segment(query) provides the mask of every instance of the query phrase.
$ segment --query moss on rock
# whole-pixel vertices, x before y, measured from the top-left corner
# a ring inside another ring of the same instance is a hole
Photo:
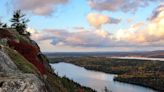
[[[15,50],[12,49],[8,47],[4,47],[4,50],[14,62],[21,71],[25,73],[37,73],[38,71],[36,67],[27,60],[20,54]]]

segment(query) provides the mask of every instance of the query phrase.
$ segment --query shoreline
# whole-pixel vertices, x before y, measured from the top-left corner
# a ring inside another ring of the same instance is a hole
[[[117,78],[119,77],[116,77],[112,80],[115,81],[129,84],[132,84],[144,87],[153,89],[154,90],[158,92],[163,92],[164,90],[158,89],[154,87],[143,84],[135,82],[129,82],[125,80],[119,79]]]

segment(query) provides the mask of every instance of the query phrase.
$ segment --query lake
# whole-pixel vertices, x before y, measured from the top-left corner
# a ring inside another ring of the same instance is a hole
[[[123,59],[134,59],[141,60],[145,60],[158,61],[164,61],[164,58],[154,58],[142,57],[136,57],[130,56],[132,57],[126,56],[124,57],[108,57],[110,58]]]
[[[130,84],[114,81],[113,80],[114,77],[118,75],[110,74],[109,74],[101,72],[96,71],[88,70],[82,67],[68,63],[61,62],[59,63],[51,64],[51,65],[54,69],[55,73],[56,73],[61,77],[65,76],[70,79],[71,79],[80,84],[84,86],[90,87],[90,88],[94,89],[99,92],[103,92],[101,91],[106,87],[112,92],[158,92],[152,89],[136,85]]]

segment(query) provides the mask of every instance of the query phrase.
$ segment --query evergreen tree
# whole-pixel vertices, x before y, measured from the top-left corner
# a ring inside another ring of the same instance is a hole
[[[3,24],[0,20],[0,28],[1,28]]]
[[[5,23],[6,24],[2,24],[2,28],[7,28],[7,24]]]
[[[11,19],[11,23],[12,21],[11,27],[15,29],[20,33],[18,34],[26,34],[25,28],[26,30],[27,27],[27,22],[29,22],[29,20],[23,17],[25,17],[25,14],[22,13],[21,10],[16,10],[18,11],[15,11],[12,18]]]
[[[105,87],[104,92],[110,92],[106,86]]]

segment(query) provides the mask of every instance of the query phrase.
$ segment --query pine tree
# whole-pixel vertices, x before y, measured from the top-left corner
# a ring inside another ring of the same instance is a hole
[[[0,28],[1,28],[3,24],[0,20]]]
[[[7,28],[7,24],[5,23],[6,24],[2,24],[2,28]]]
[[[105,87],[104,92],[110,92],[106,86]]]
[[[29,20],[23,17],[27,16],[20,11],[22,10],[18,10],[16,11],[15,11],[12,18],[11,19],[11,23],[12,21],[11,27],[17,30],[19,33],[19,34],[23,35],[21,34],[25,34],[26,31],[25,30],[27,27],[27,22],[29,22]]]

